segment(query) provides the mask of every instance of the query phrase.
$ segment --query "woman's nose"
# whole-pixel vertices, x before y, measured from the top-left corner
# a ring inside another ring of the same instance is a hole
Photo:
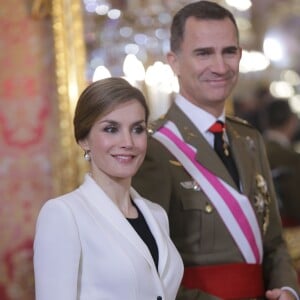
[[[129,148],[133,146],[133,140],[131,132],[124,132],[122,135],[122,141],[121,146],[125,148]]]

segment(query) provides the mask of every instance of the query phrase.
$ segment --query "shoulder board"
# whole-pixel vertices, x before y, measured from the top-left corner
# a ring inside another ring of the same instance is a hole
[[[236,116],[228,115],[226,115],[226,119],[227,119],[236,123],[237,123],[251,127],[253,127],[253,125],[251,125],[248,121],[243,119]]]
[[[151,135],[156,131],[162,126],[164,125],[164,123],[168,120],[165,117],[165,115],[163,115],[156,120],[150,122],[147,128],[148,134]]]

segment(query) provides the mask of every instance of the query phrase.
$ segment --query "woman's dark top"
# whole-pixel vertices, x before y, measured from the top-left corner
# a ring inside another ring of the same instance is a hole
[[[147,246],[151,254],[155,264],[157,271],[158,269],[158,248],[155,240],[145,220],[143,215],[136,205],[133,202],[133,204],[136,208],[138,212],[138,217],[133,219],[131,218],[127,218],[128,221],[132,226]]]

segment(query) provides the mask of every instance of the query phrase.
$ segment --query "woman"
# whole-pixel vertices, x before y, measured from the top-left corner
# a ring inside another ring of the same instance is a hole
[[[146,127],[148,116],[148,109],[143,94],[122,78],[107,78],[93,83],[84,90],[78,101],[74,118],[75,139],[84,151],[84,158],[90,162],[90,173],[86,175],[82,185],[70,193],[48,201],[43,207],[38,217],[34,247],[34,262],[36,293],[36,300],[135,300],[171,300],[175,299],[183,272],[182,260],[169,237],[167,215],[161,207],[141,197],[131,186],[131,180],[143,161],[147,145]]]

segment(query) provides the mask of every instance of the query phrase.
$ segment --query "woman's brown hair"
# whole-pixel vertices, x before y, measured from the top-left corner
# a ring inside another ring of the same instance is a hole
[[[149,112],[144,95],[140,90],[132,86],[129,82],[122,78],[118,77],[111,77],[94,82],[87,87],[81,94],[78,100],[73,121],[75,138],[77,142],[86,138],[88,135],[93,125],[98,119],[102,115],[111,111],[118,105],[134,99],[140,103],[145,108],[145,120],[148,121]]]

